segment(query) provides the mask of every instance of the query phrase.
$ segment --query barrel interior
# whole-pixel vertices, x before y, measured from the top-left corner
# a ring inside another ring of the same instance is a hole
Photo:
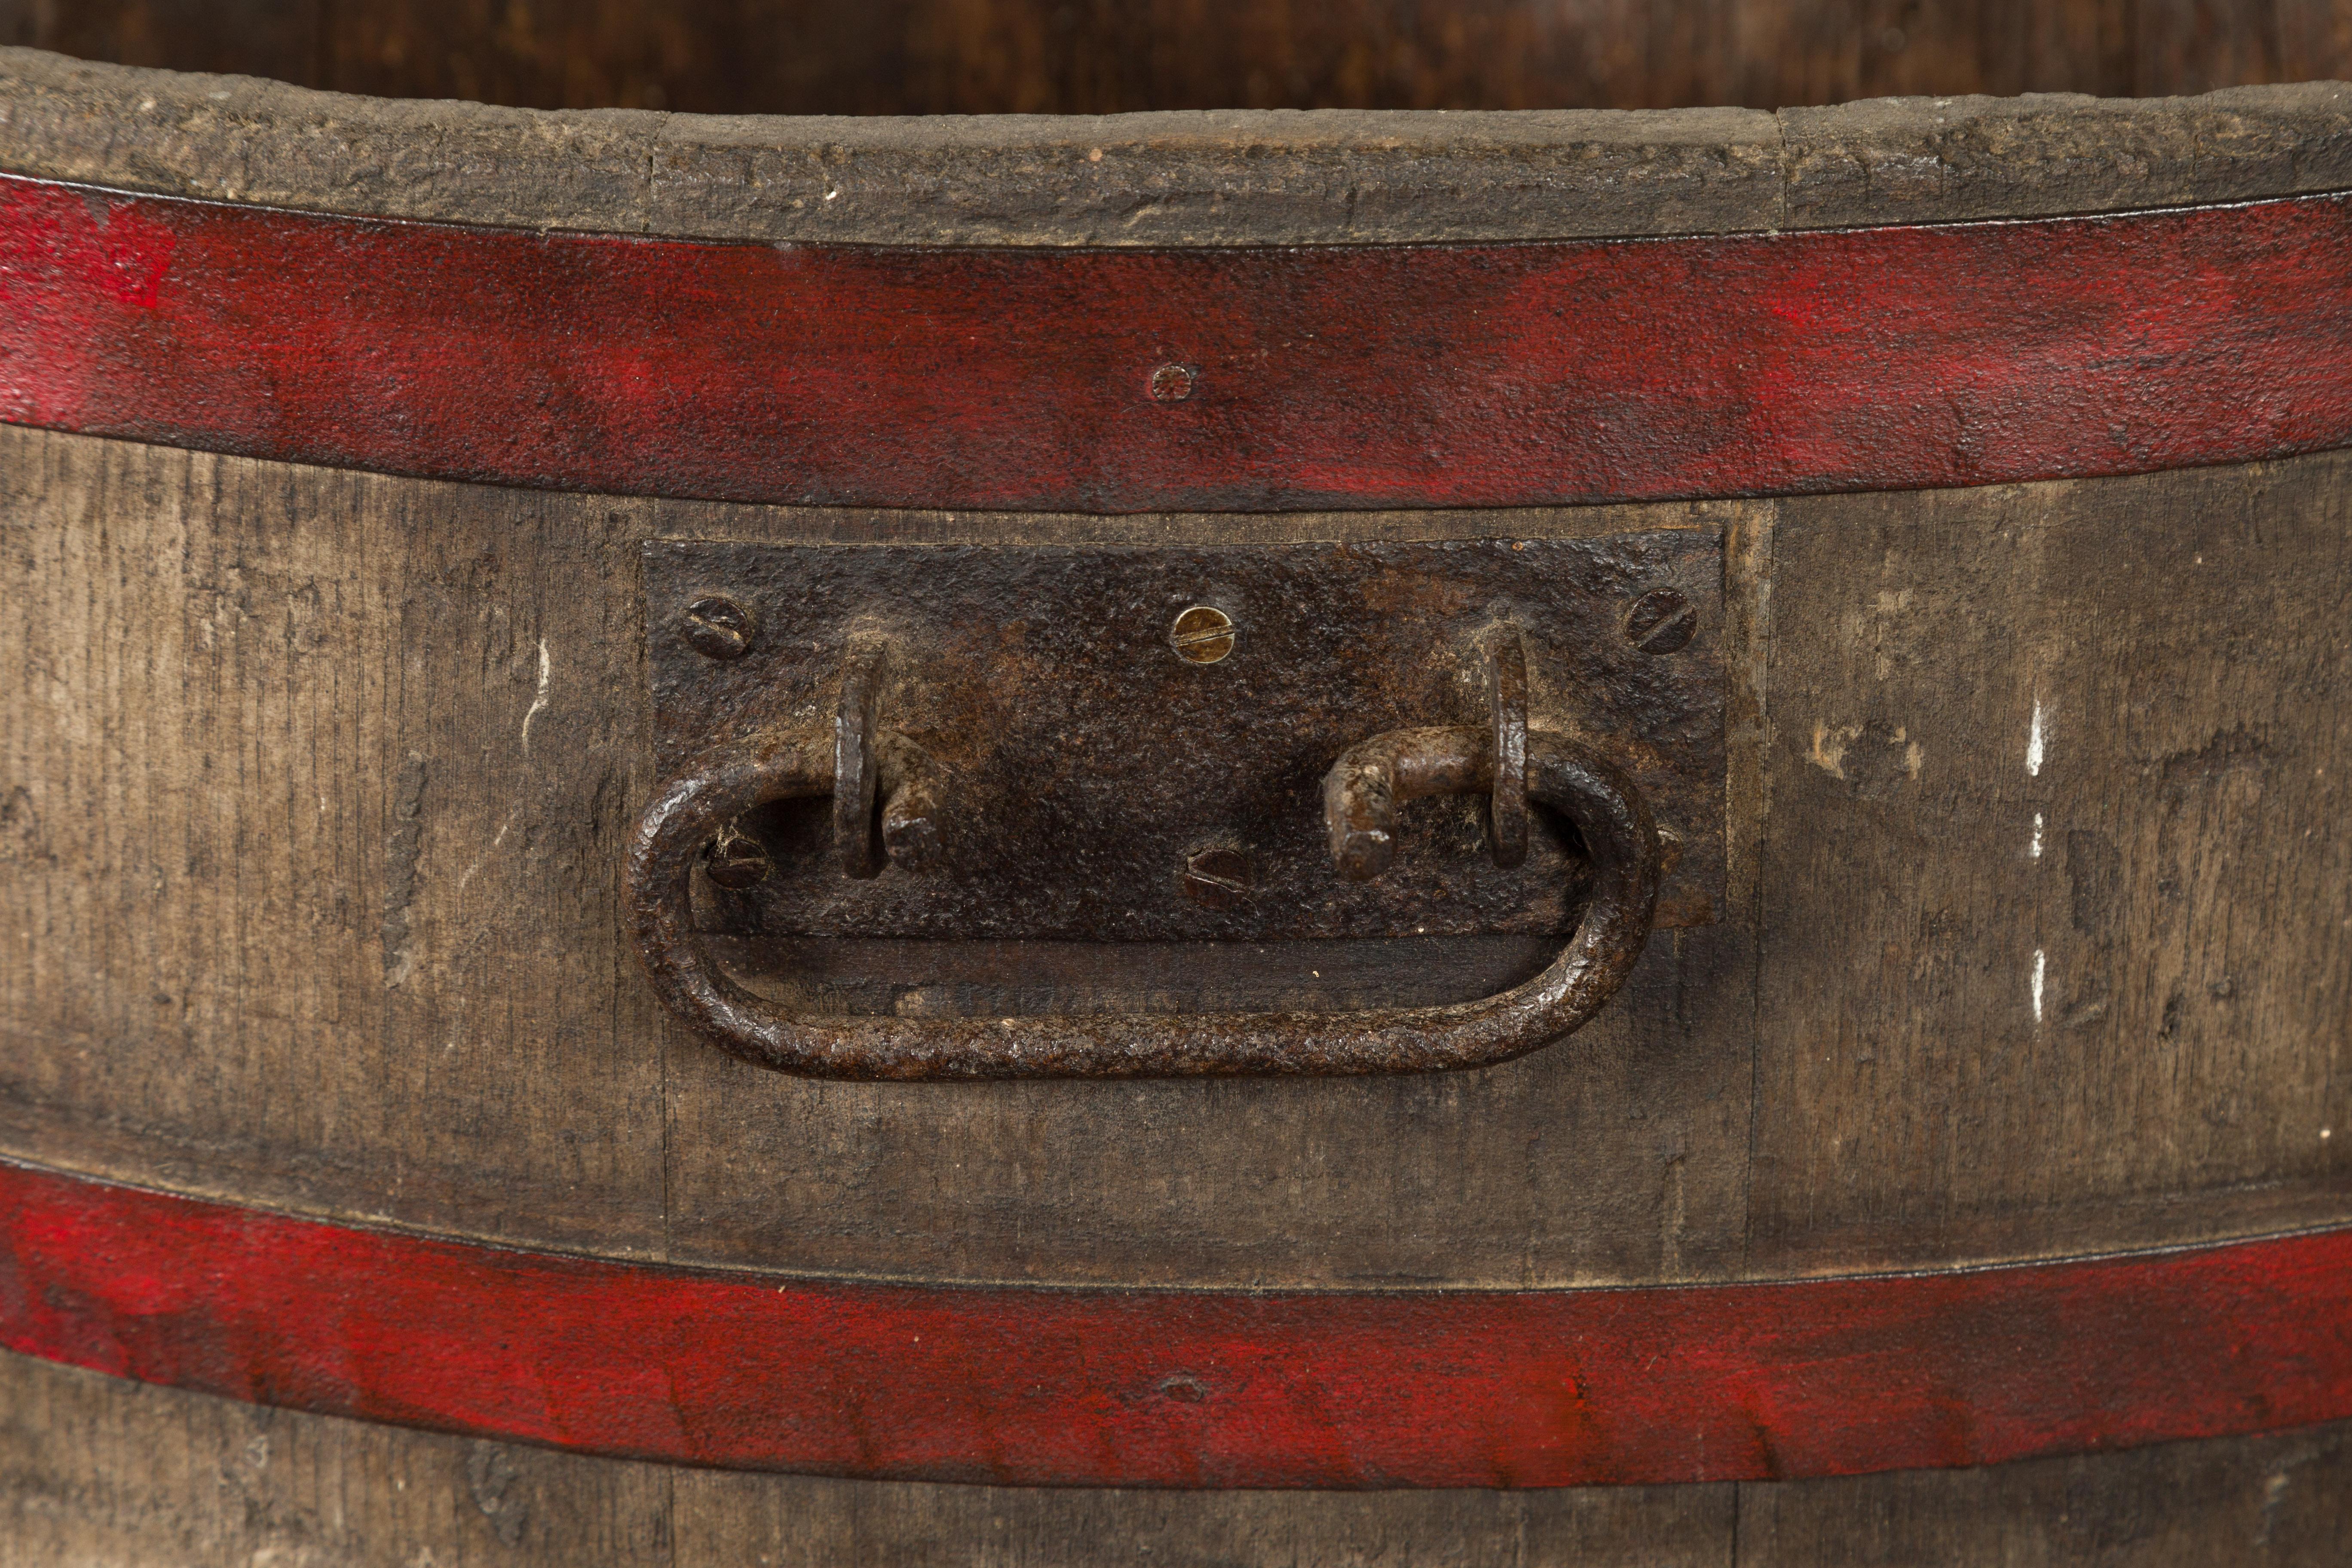
[[[631,108],[702,113],[896,115],[1088,114],[1197,109],[1638,110],[1724,104],[1772,109],[1881,96],[2073,92],[2148,98],[2351,75],[2352,29],[2321,0],[1671,0],[1643,5],[1618,0],[689,0],[653,7],[619,0],[551,6],[497,0],[91,0],[62,5],[15,0],[0,7],[0,40],[128,65],[260,76],[322,89],[393,98],[460,99],[540,109]]]

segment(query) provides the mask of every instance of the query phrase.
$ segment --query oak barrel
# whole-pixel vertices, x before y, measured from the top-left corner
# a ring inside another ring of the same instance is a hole
[[[764,120],[373,99],[0,50],[0,1029],[1,1563],[2334,1562],[2352,1521],[2352,952],[2342,699],[2352,667],[2352,89],[2315,82],[2163,100],[1910,98],[1805,110]]]

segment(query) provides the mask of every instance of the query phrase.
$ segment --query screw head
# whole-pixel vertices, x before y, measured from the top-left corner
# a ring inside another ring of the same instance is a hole
[[[1668,655],[1690,644],[1696,631],[1696,612],[1682,594],[1671,588],[1661,588],[1642,595],[1628,610],[1622,627],[1626,640],[1638,650],[1652,655]]]
[[[709,595],[697,599],[688,606],[681,622],[682,634],[688,644],[700,653],[712,658],[730,659],[741,657],[748,651],[757,633],[757,619],[750,609],[723,595]]]
[[[1231,910],[1250,901],[1255,869],[1247,854],[1229,847],[1212,847],[1189,854],[1181,881],[1182,893],[1190,901],[1212,910]]]
[[[733,890],[748,889],[764,880],[772,869],[771,857],[758,839],[730,829],[713,841],[705,853],[706,873],[716,886]]]
[[[1192,663],[1209,664],[1219,662],[1234,651],[1237,632],[1229,615],[1213,606],[1194,605],[1180,613],[1171,630],[1171,644],[1181,657]]]
[[[1181,402],[1189,399],[1195,388],[1196,374],[1192,368],[1182,364],[1171,363],[1160,366],[1152,374],[1150,384],[1150,392],[1154,400],[1163,402]]]

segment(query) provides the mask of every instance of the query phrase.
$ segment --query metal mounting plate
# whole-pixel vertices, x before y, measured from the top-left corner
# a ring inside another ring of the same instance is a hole
[[[1694,527],[1581,538],[1190,547],[803,545],[657,539],[643,548],[656,759],[665,776],[768,730],[829,727],[848,642],[873,634],[892,645],[879,720],[927,749],[947,775],[940,865],[921,875],[893,866],[870,881],[843,877],[830,850],[830,803],[785,802],[741,823],[772,855],[777,870],[751,889],[710,889],[704,923],[734,935],[1168,941],[1566,933],[1580,910],[1585,873],[1571,829],[1539,810],[1527,862],[1507,871],[1492,865],[1478,801],[1418,801],[1404,808],[1395,866],[1371,883],[1345,882],[1333,868],[1321,819],[1319,780],[1339,753],[1360,740],[1396,727],[1479,722],[1477,635],[1506,619],[1526,633],[1532,721],[1603,747],[1634,778],[1670,841],[1658,924],[1706,924],[1723,896],[1725,786],[1720,536]],[[688,606],[717,596],[748,612],[753,632],[738,658],[699,652]],[[1232,623],[1229,650],[1203,663],[1202,617],[1194,608],[1215,610]]]

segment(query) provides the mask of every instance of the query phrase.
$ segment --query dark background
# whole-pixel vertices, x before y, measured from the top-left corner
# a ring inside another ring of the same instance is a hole
[[[249,73],[356,93],[470,99],[539,108],[615,106],[719,112],[873,113],[1100,112],[1185,108],[1657,108],[1723,103],[1773,108],[1881,95],[2077,91],[2125,97],[2193,93],[2230,85],[2352,76],[2352,0],[0,0],[0,40],[132,65]]]

